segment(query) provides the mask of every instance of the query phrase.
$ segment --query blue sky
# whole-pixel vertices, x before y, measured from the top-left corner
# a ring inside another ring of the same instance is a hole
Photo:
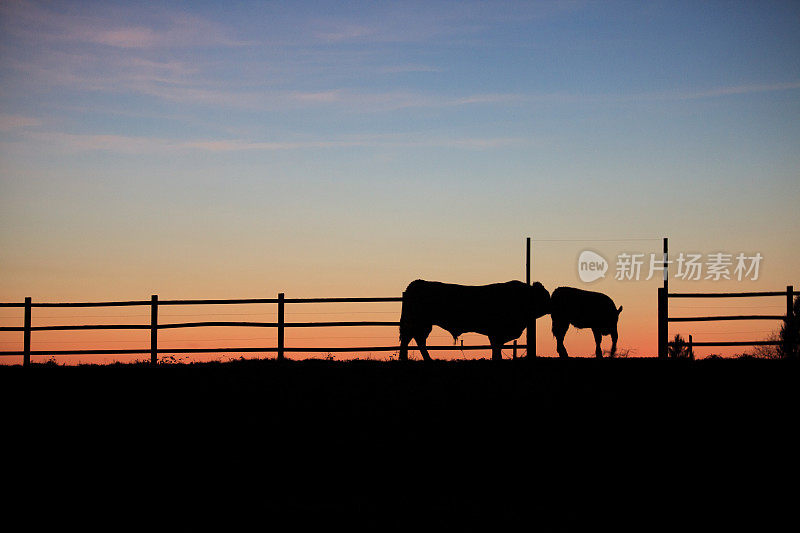
[[[28,295],[73,298],[89,289],[107,297],[169,292],[180,297],[251,294],[255,285],[270,295],[278,289],[308,294],[397,293],[412,278],[424,276],[463,282],[486,282],[520,276],[519,257],[524,237],[597,239],[624,236],[670,237],[674,245],[706,252],[760,250],[765,257],[765,283],[780,287],[796,276],[800,255],[785,243],[796,242],[800,193],[800,2],[50,2],[7,1],[0,8],[0,287],[6,300]],[[575,284],[574,271],[561,275],[577,251],[550,256],[545,285]]]

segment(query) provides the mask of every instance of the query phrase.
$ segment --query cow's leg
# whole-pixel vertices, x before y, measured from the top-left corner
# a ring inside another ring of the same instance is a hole
[[[564,344],[564,338],[569,327],[569,321],[564,320],[553,317],[552,320],[552,332],[557,342],[557,352],[560,357],[567,358],[568,354]]]
[[[404,330],[404,329],[401,325],[400,336],[400,345],[399,360],[404,361],[408,360],[408,345],[412,337],[411,334]]]
[[[498,361],[502,360],[502,349],[503,343],[496,338],[489,337],[490,343],[492,350],[492,361]]]
[[[610,337],[611,335],[612,344],[610,352],[610,356],[612,356],[615,354],[618,337],[618,332],[615,330],[611,332]]]
[[[423,329],[418,329],[414,334],[414,339],[416,342],[422,356],[425,361],[431,361],[432,359],[430,356],[426,346],[426,340],[432,329],[432,326],[429,326]]]
[[[602,348],[601,350],[602,335],[601,330],[594,328],[592,330],[594,337],[596,345],[596,349],[595,354],[597,358],[602,358]]]

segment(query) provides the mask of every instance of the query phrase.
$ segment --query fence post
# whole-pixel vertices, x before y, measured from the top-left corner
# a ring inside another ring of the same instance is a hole
[[[688,337],[688,355],[689,359],[694,360],[693,347],[693,338],[691,334]]]
[[[150,327],[151,335],[151,365],[157,365],[158,359],[157,344],[158,322],[158,295],[151,295],[151,329]]]
[[[25,367],[30,365],[30,359],[31,327],[31,305],[32,297],[25,297],[24,318],[24,324],[23,347],[24,348],[23,365]]]
[[[517,359],[517,340],[514,340],[513,345],[512,353],[513,359]]]
[[[785,337],[786,346],[784,346],[785,356],[788,357],[793,357],[795,348],[794,343],[800,341],[800,339],[795,338],[793,328],[794,319],[797,319],[793,315],[793,285],[786,286],[786,323],[784,327],[786,332]]]
[[[284,360],[285,335],[285,329],[284,310],[285,306],[284,297],[284,293],[278,293],[278,328],[277,351],[277,359],[280,361]]]
[[[658,358],[667,358],[668,354],[667,350],[668,334],[667,319],[668,315],[667,306],[667,301],[668,295],[666,287],[660,287],[658,290]]]

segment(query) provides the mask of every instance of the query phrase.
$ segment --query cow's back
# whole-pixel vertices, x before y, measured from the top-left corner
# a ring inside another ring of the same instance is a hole
[[[415,280],[409,284],[404,294],[401,322],[414,323],[427,323],[439,326],[456,336],[466,332],[475,332],[489,335],[496,333],[498,329],[517,329],[524,326],[526,314],[530,312],[530,302],[527,284],[517,281],[477,286],[470,286],[422,280]]]
[[[552,293],[550,302],[551,306],[551,316],[554,321],[565,321],[579,328],[605,326],[617,316],[616,308],[611,298],[604,294],[570,287],[558,287]]]

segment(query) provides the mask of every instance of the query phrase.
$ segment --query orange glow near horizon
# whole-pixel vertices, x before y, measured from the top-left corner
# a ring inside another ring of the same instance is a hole
[[[619,325],[618,355],[633,357],[653,357],[657,355],[656,333],[657,327],[656,290],[662,281],[658,280],[624,282],[608,279],[598,282],[610,288],[581,286],[610,294],[618,306],[624,306]],[[202,348],[275,348],[277,334],[276,328],[232,327],[204,327],[159,330],[159,349]],[[33,351],[81,349],[149,349],[150,330],[81,330],[77,331],[33,331],[31,347]],[[397,328],[389,326],[360,326],[354,327],[286,328],[285,345],[292,348],[398,346]],[[399,321],[400,302],[380,303],[286,303],[285,318],[287,322],[349,321]],[[119,324],[150,324],[149,306],[107,308],[33,308],[32,325]],[[277,304],[238,305],[159,306],[159,323],[210,321],[276,322]],[[695,341],[765,340],[780,327],[780,321],[670,323],[669,338],[680,332],[685,339],[691,333]],[[785,299],[777,297],[722,300],[671,299],[670,316],[692,316],[730,314],[782,314],[785,310]],[[489,357],[489,350],[465,351],[459,350],[460,342],[467,346],[488,344],[486,337],[471,333],[463,334],[456,343],[446,331],[436,327],[428,339],[428,345],[453,346],[452,350],[431,352],[435,359],[472,359]],[[238,353],[160,354],[161,360],[184,362],[275,357],[275,352],[242,352]],[[387,360],[396,357],[397,352],[286,352],[289,359],[317,358]],[[592,357],[595,350],[591,330],[571,327],[564,342],[572,357]],[[64,364],[125,362],[149,359],[149,353],[134,355],[61,355],[54,359]],[[555,357],[555,341],[550,331],[550,319],[546,316],[537,321],[537,355]],[[699,347],[694,350],[697,357],[715,354],[726,356],[752,351],[749,347]],[[22,332],[0,332],[0,351],[22,350]],[[684,282],[681,287],[669,288],[674,292],[721,292],[713,282]],[[23,326],[22,308],[2,308],[2,326]],[[0,364],[20,364],[22,356],[5,356]],[[34,362],[46,362],[51,356],[31,356]],[[734,290],[780,290],[781,287],[746,289],[740,287]],[[347,294],[347,296],[393,296],[389,294],[362,294]],[[610,349],[610,338],[604,337],[603,350]],[[511,349],[504,351],[504,357],[511,357]],[[419,358],[418,352],[412,350],[411,358]],[[518,343],[526,342],[524,332]]]

